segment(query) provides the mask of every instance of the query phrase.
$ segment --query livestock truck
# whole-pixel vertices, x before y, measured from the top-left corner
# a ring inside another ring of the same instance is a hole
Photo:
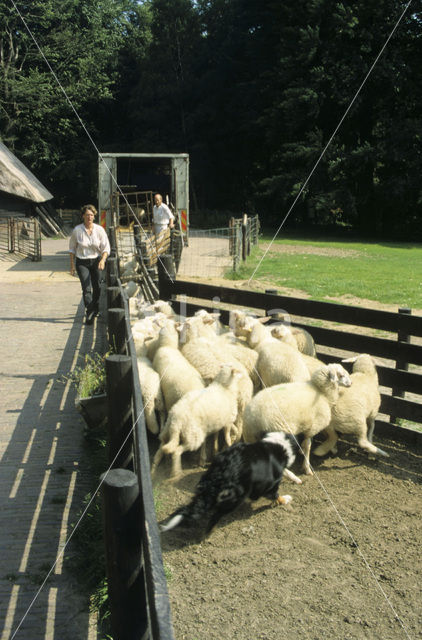
[[[98,159],[98,209],[100,213],[100,222],[107,231],[111,227],[127,226],[134,223],[146,228],[152,225],[153,194],[158,192],[162,194],[164,202],[168,204],[174,213],[177,227],[183,238],[183,244],[187,245],[189,237],[189,155],[185,153],[168,154],[162,153],[149,154],[145,153],[100,153]]]

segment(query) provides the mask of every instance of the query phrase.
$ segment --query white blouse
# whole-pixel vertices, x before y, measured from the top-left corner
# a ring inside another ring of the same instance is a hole
[[[110,244],[106,233],[103,227],[94,223],[91,235],[88,234],[84,223],[78,225],[74,228],[69,241],[69,252],[75,254],[77,258],[86,259],[92,259],[102,255],[105,251],[109,256],[110,252]]]

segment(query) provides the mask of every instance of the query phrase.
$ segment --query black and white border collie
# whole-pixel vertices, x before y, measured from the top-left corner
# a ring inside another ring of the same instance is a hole
[[[233,511],[248,498],[252,501],[264,496],[272,501],[286,504],[291,500],[290,496],[278,497],[278,489],[284,472],[293,482],[302,483],[288,468],[294,463],[298,446],[294,436],[281,432],[264,433],[262,440],[251,444],[243,443],[235,444],[218,454],[200,480],[196,488],[195,495],[189,504],[178,509],[170,516],[166,524],[160,526],[161,531],[166,531],[179,526],[191,526],[205,521],[205,535],[209,534],[218,521],[225,515]]]

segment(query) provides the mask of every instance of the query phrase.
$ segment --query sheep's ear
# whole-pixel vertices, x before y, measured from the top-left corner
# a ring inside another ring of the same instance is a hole
[[[329,365],[328,367],[328,377],[331,382],[338,382],[338,378],[337,371],[331,367]]]
[[[211,324],[215,322],[215,321],[219,319],[220,315],[219,313],[212,313],[202,318],[204,324]]]
[[[266,323],[272,319],[272,316],[265,316],[267,317],[262,317],[258,318],[258,322],[265,324]]]
[[[176,322],[175,325],[176,331],[181,332],[183,329],[183,324],[180,322]]]
[[[353,363],[357,361],[358,356],[353,356],[353,357],[342,359],[341,362],[346,363]]]

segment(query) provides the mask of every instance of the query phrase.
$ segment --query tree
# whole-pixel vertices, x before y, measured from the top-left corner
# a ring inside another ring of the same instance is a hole
[[[116,77],[116,58],[124,36],[127,13],[136,0],[102,0],[101,4],[94,0],[31,0],[31,2],[17,2],[17,11],[8,2],[0,1],[0,15],[2,19],[0,42],[0,62],[2,69],[2,81],[0,99],[0,123],[3,141],[33,168],[48,187],[54,184],[53,193],[69,191],[68,175],[72,175],[72,191],[91,194],[96,191],[89,187],[92,171],[87,172],[87,162],[91,167],[95,149],[87,134],[95,141],[97,137],[94,114],[106,103],[112,99],[112,90]]]

